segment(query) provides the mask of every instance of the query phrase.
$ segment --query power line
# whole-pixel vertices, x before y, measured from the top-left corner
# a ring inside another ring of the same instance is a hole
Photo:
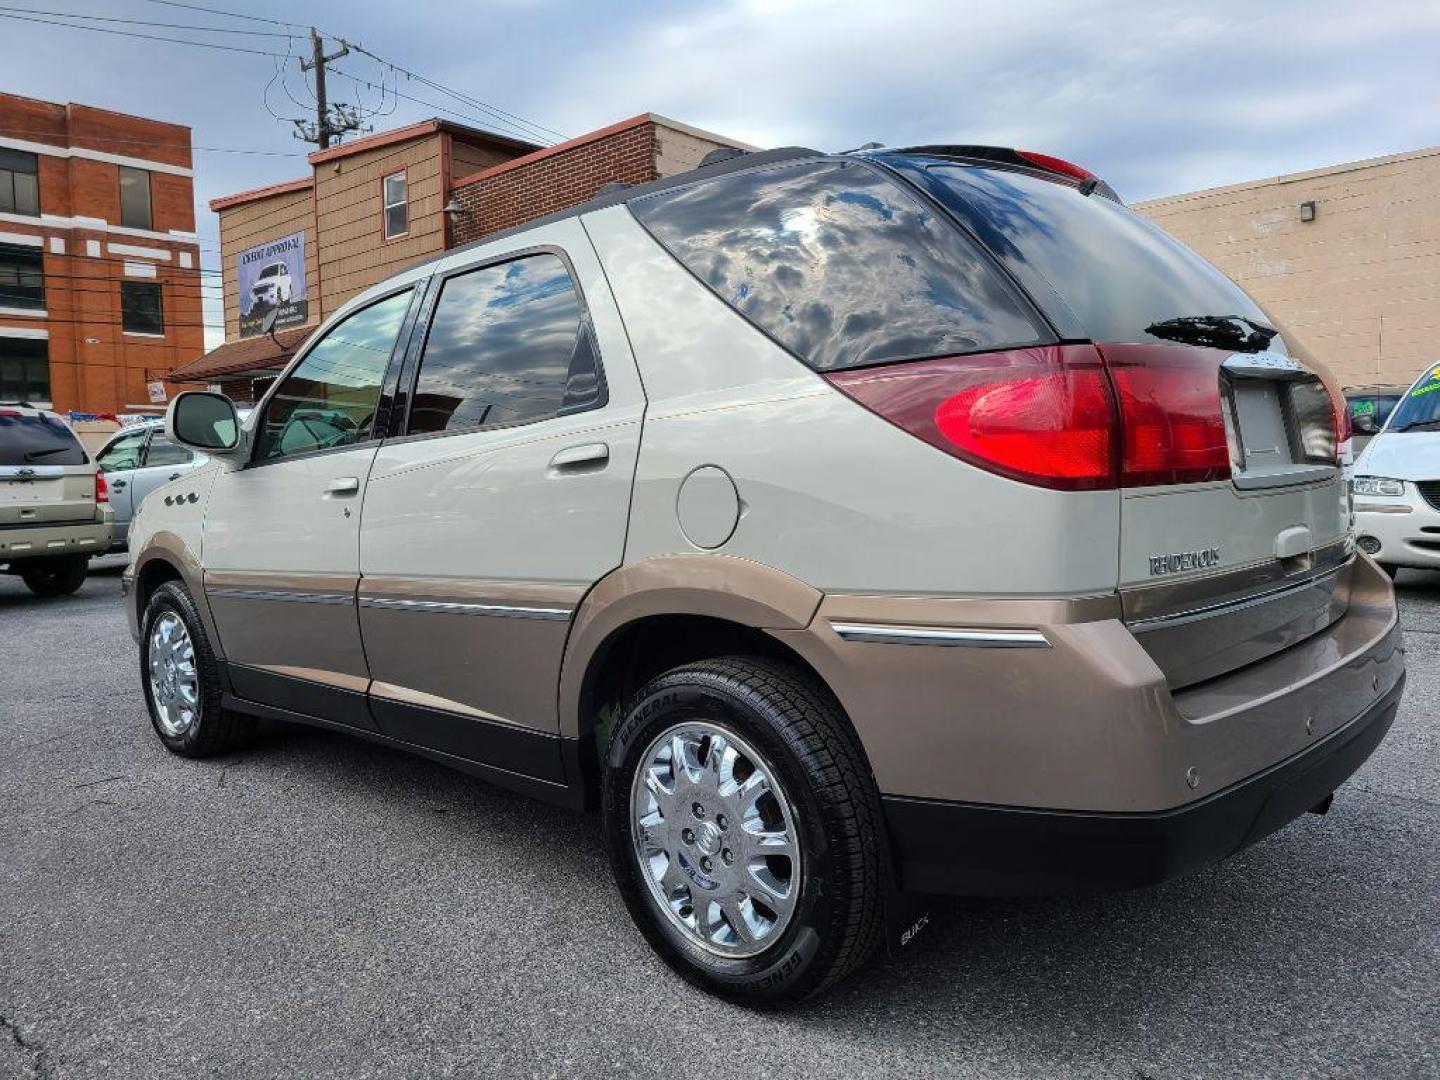
[[[484,126],[494,121],[483,120],[470,114],[462,113],[430,101],[406,94],[392,87],[389,92],[397,97],[449,115],[473,124]],[[336,73],[365,83],[367,87],[374,85],[367,81],[337,68]],[[518,136],[527,140],[532,138],[512,126],[512,136]]]
[[[213,43],[93,26],[23,15],[0,12],[0,18],[61,27],[111,35],[199,47],[208,49],[266,56],[284,56],[273,51]]]
[[[275,31],[247,30],[190,24],[183,24],[105,16],[53,11],[11,6],[0,6],[0,11],[20,13],[30,15],[55,17],[65,19],[114,23],[172,29],[255,36],[289,38],[298,36]]]
[[[174,0],[150,0],[150,2],[166,6],[191,10],[245,20],[265,23],[273,25],[304,29],[303,25],[260,16],[232,12]]]

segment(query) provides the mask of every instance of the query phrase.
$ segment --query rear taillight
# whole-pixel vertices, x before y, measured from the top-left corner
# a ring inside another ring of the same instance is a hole
[[[1219,362],[1214,352],[1166,345],[1064,345],[928,360],[826,375],[834,386],[892,423],[955,457],[1015,480],[1061,490],[1087,490],[1203,482],[1230,478],[1230,454],[1220,397]]]
[[[960,357],[949,357],[864,370],[830,373],[827,377],[836,387],[897,426],[952,455],[1015,480],[1061,490],[1090,490],[1115,487],[1117,423],[1111,388],[1099,353],[1090,345],[1040,347]]]
[[[108,504],[109,500],[108,488],[108,484],[103,473],[96,472],[96,483],[95,500],[97,504]]]
[[[1124,429],[1120,468],[1120,487],[1135,487],[1226,480],[1231,476],[1230,454],[1220,396],[1219,365],[1213,353],[1165,345],[1105,345],[1100,347],[1115,387]]]

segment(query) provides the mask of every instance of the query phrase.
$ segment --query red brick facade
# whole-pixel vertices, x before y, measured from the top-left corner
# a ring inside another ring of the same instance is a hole
[[[454,243],[459,244],[585,202],[611,182],[637,184],[657,179],[655,122],[647,114],[453,181],[451,194],[467,212],[457,217],[452,229]]]
[[[55,104],[0,93],[0,151],[35,160],[39,192],[39,213],[0,211],[0,244],[6,249],[43,255],[43,309],[25,304],[0,282],[0,375],[16,369],[2,365],[8,356],[44,354],[48,371],[48,403],[58,410],[109,413],[148,406],[147,385],[203,353],[199,251],[195,235],[190,128],[74,104]],[[121,283],[127,281],[160,286],[164,333],[155,335],[127,332],[122,325]],[[121,225],[120,167],[140,168],[149,174],[151,217],[148,228],[128,228]],[[8,383],[0,387],[0,398],[14,393]]]

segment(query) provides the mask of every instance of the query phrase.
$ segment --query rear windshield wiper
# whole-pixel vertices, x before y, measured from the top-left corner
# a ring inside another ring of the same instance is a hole
[[[51,448],[29,451],[24,454],[26,462],[37,460],[37,458],[67,451],[73,448],[66,446],[60,446]]]
[[[1277,334],[1277,330],[1241,316],[1222,316],[1201,315],[1178,317],[1153,323],[1145,328],[1146,332],[1156,337],[1188,344],[1253,352],[1263,351]]]

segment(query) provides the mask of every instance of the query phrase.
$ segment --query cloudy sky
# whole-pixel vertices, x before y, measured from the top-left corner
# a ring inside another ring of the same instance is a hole
[[[0,89],[52,100],[81,102],[192,125],[196,152],[197,217],[206,267],[218,268],[217,221],[205,206],[211,197],[305,174],[307,165],[285,118],[302,114],[311,97],[295,60],[57,27],[52,12],[255,31],[267,37],[92,20],[110,30],[201,40],[281,55],[309,49],[289,21],[318,26],[471,99],[465,102],[358,55],[336,66],[373,86],[332,78],[331,97],[379,109],[379,128],[440,114],[514,132],[515,117],[568,137],[649,110],[756,144],[845,149],[862,143],[977,142],[1041,150],[1084,163],[1131,201],[1440,143],[1440,2],[1249,0],[1215,3],[1132,0],[877,0],[867,3],[823,3],[816,0],[735,0],[658,4],[522,0],[411,0],[390,6],[337,0],[196,0],[193,5],[144,0],[17,0],[0,11]],[[250,18],[217,16],[196,8],[222,8]],[[379,90],[382,79],[406,98]]]

